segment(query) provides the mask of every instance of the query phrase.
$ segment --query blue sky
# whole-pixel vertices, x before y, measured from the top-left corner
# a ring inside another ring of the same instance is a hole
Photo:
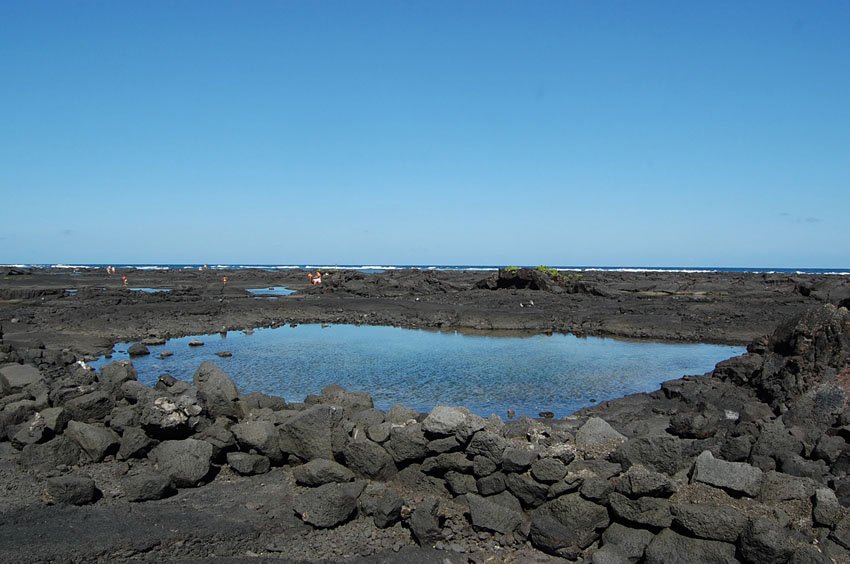
[[[0,10],[0,263],[38,262],[383,263],[819,267],[850,268],[850,2],[766,2],[500,2],[198,1],[122,2],[6,0]]]

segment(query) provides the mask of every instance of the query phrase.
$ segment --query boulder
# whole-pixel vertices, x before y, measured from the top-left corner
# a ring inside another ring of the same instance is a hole
[[[315,405],[286,420],[279,428],[280,438],[279,445],[283,453],[292,454],[305,461],[317,458],[333,459],[332,440],[333,429],[340,423],[342,416],[342,409],[338,407],[329,405]]]
[[[841,506],[833,490],[826,488],[820,488],[815,491],[812,515],[815,524],[832,528],[836,526],[846,514],[846,510]]]
[[[142,458],[158,443],[146,435],[142,429],[134,427],[130,427],[125,429],[120,442],[118,451],[116,458],[120,460],[127,460],[131,458]]]
[[[471,518],[473,526],[476,530],[482,530],[491,531],[504,534],[509,534],[518,529],[523,521],[523,514],[519,512],[508,509],[501,505],[474,494],[470,494],[466,496],[469,505]]]
[[[386,528],[393,525],[400,520],[403,504],[403,500],[394,490],[387,488],[376,505],[373,517],[374,524],[380,528]]]
[[[149,456],[155,463],[158,469],[164,474],[170,477],[176,487],[195,487],[209,474],[213,447],[208,443],[194,439],[185,439],[183,440],[168,440],[161,443],[152,450]]]
[[[236,472],[241,475],[251,475],[264,474],[270,471],[271,465],[270,459],[266,456],[258,454],[252,454],[241,452],[228,452],[226,458],[228,465]]]
[[[782,473],[771,471],[764,473],[762,481],[761,490],[759,494],[759,500],[765,503],[771,504],[782,501],[793,500],[807,500],[813,496],[818,484],[809,478],[797,477]]]
[[[679,502],[674,504],[671,509],[674,516],[673,520],[676,525],[694,536],[705,539],[732,543],[736,542],[742,531],[747,524],[747,518],[742,512],[730,506],[711,504]]]
[[[225,417],[219,417],[213,424],[206,427],[201,431],[195,434],[194,438],[210,443],[213,447],[213,460],[221,460],[221,454],[235,449],[237,443],[234,435],[231,430],[232,425],[232,421]]]
[[[529,469],[533,462],[537,460],[538,456],[537,452],[526,447],[508,447],[503,452],[501,465],[504,472],[509,473],[522,473]]]
[[[423,432],[421,424],[413,424],[400,427],[396,427],[391,430],[389,439],[382,445],[392,457],[396,464],[401,464],[422,461],[428,454],[428,441]]]
[[[259,453],[267,457],[273,462],[277,464],[281,463],[284,457],[279,445],[279,435],[278,430],[272,422],[268,421],[245,421],[233,425],[230,429],[237,442],[241,450],[246,451],[254,450]]]
[[[348,442],[341,453],[346,466],[358,475],[371,479],[386,480],[393,476],[398,471],[391,456],[381,445],[365,439]]]
[[[115,432],[110,429],[103,427],[75,421],[70,421],[64,434],[76,443],[86,455],[91,462],[99,462],[103,460],[108,453],[118,450],[120,438]]]
[[[336,483],[330,483],[308,490],[296,498],[294,504],[295,511],[302,520],[317,528],[328,528],[336,526],[349,520],[357,511],[357,498],[365,487],[365,482],[353,482],[344,484]]]
[[[323,389],[320,396],[309,396],[304,402],[309,405],[315,403],[339,406],[345,409],[347,413],[352,413],[373,408],[373,402],[368,393],[362,392],[351,392],[346,390],[340,386],[335,384],[331,384]]]
[[[770,562],[785,562],[790,558],[796,548],[789,534],[789,530],[781,526],[779,522],[773,519],[762,517],[758,518],[751,518],[742,532],[739,542],[740,553],[747,562],[755,563]]]
[[[739,562],[735,556],[736,552],[735,545],[717,541],[691,538],[679,534],[669,529],[666,529],[654,537],[646,549],[644,563],[649,564],[679,564],[690,557],[694,557],[700,562],[716,564],[735,564]]]
[[[453,435],[457,432],[458,428],[461,427],[469,416],[469,411],[463,408],[438,405],[434,407],[428,416],[423,420],[422,425],[424,431],[431,434],[444,436]]]
[[[466,453],[471,456],[482,456],[497,464],[501,464],[503,454],[508,445],[507,440],[499,434],[486,430],[482,430],[477,432],[473,435],[467,448]]]
[[[505,474],[498,472],[493,474],[479,478],[476,482],[476,486],[479,493],[483,496],[491,496],[505,491],[507,487]]]
[[[752,497],[757,496],[761,488],[763,472],[759,469],[744,463],[728,462],[715,459],[710,451],[703,451],[696,459],[692,478],[693,482],[703,483],[723,489],[736,494],[742,494]]]
[[[632,497],[650,496],[657,497],[668,497],[674,493],[677,489],[675,483],[666,475],[658,472],[654,472],[640,465],[633,465],[616,481],[616,491],[627,496]]]
[[[599,538],[599,531],[610,524],[607,508],[583,499],[579,494],[568,494],[542,505],[531,514],[531,541],[535,547],[548,553],[568,557],[575,555]]]
[[[211,362],[203,362],[193,376],[193,384],[197,387],[199,399],[203,402],[207,413],[213,418],[221,416],[235,418],[239,415],[238,402],[238,390],[233,381],[217,366]]]
[[[324,459],[315,459],[307,463],[294,468],[292,472],[296,482],[300,485],[311,487],[315,487],[328,483],[341,483],[353,481],[355,477],[354,473],[347,468],[335,462]]]
[[[22,467],[47,472],[62,466],[72,466],[79,463],[82,452],[75,442],[64,436],[59,436],[45,443],[39,444],[31,444],[24,447],[19,458],[19,463]]]
[[[475,478],[472,475],[459,473],[459,472],[450,471],[445,474],[444,478],[448,488],[451,493],[456,496],[463,495],[477,491]]]
[[[506,477],[506,485],[508,490],[512,493],[527,507],[537,507],[547,499],[548,495],[548,487],[536,481],[528,474],[508,474]]]
[[[59,476],[47,480],[43,496],[44,501],[48,504],[83,505],[92,503],[97,500],[100,493],[96,487],[94,480],[88,477],[80,476]]]
[[[620,445],[626,441],[626,437],[612,428],[607,422],[598,417],[592,417],[576,432],[576,446],[578,450],[584,453],[586,458],[602,458],[617,449]]]
[[[464,453],[458,452],[452,453],[445,453],[424,460],[421,467],[422,471],[429,474],[442,475],[450,471],[464,473],[472,473],[473,469],[473,461],[468,459]]]
[[[494,461],[487,457],[480,455],[475,455],[473,458],[473,474],[478,477],[481,477],[489,475],[493,473],[498,469],[498,465]]]
[[[44,382],[44,377],[36,366],[21,364],[8,364],[0,367],[0,375],[8,386],[9,390],[13,391],[22,389],[32,385]]]
[[[102,421],[110,414],[114,406],[113,402],[109,395],[102,391],[94,391],[69,400],[65,403],[64,407],[72,420],[87,423]]]
[[[676,437],[666,435],[652,435],[632,438],[623,444],[611,455],[611,459],[628,467],[635,464],[639,464],[651,469],[671,476],[680,470],[685,469],[689,463],[689,459],[685,457],[683,447],[684,441]]]
[[[431,497],[425,499],[415,508],[410,517],[409,521],[409,525],[414,538],[420,546],[430,547],[443,538],[438,513],[439,501],[435,498]]]
[[[142,471],[126,476],[121,482],[121,487],[125,497],[128,501],[135,502],[140,502],[161,499],[170,495],[174,492],[169,477],[159,473],[147,471]]]
[[[148,355],[150,354],[148,347],[143,343],[134,343],[129,347],[127,352],[130,357],[136,357]]]
[[[654,537],[653,533],[647,530],[628,527],[618,523],[612,523],[605,531],[602,535],[602,540],[603,546],[617,546],[624,556],[631,561],[638,561],[643,558],[645,550]]]
[[[554,483],[560,480],[565,476],[567,472],[565,464],[559,460],[554,458],[543,458],[532,463],[531,468],[531,473],[535,480],[545,483]]]
[[[660,528],[669,527],[672,523],[672,518],[669,500],[645,496],[635,499],[630,499],[614,491],[609,497],[611,509],[614,515],[620,519],[640,526]]]
[[[130,362],[122,361],[113,362],[103,367],[97,375],[97,379],[100,383],[103,390],[107,391],[110,395],[118,395],[121,391],[122,385],[126,382],[130,382],[137,381],[137,372]]]

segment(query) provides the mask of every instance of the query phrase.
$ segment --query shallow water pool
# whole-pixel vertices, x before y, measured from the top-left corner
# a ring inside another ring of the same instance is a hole
[[[270,287],[266,288],[261,288],[247,289],[248,292],[256,296],[284,296],[289,295],[294,293],[296,291],[283,287]]]
[[[334,325],[302,325],[256,330],[250,334],[239,332],[173,339],[164,345],[149,347],[151,355],[132,359],[142,382],[151,385],[164,373],[190,381],[200,362],[211,360],[231,376],[242,393],[257,391],[281,396],[294,403],[334,382],[351,391],[369,391],[378,409],[387,409],[397,403],[425,412],[437,404],[462,405],[481,415],[497,414],[504,417],[510,408],[518,415],[536,416],[542,411],[552,411],[557,418],[598,402],[638,392],[656,390],[663,381],[687,375],[700,375],[712,369],[717,362],[745,352],[742,347],[702,344],[679,344],[625,341],[605,338],[579,338],[573,335],[495,336],[473,336],[456,333],[374,326]],[[93,365],[98,368],[113,360],[126,359],[129,343],[117,344],[112,360],[100,358]],[[204,341],[204,346],[188,347],[192,339]],[[215,352],[231,351],[231,358],[219,358]],[[164,349],[175,354],[162,360],[159,354]]]

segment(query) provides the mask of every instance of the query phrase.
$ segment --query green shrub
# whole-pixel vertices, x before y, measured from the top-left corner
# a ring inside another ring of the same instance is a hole
[[[538,271],[548,275],[553,278],[558,279],[561,275],[557,269],[543,265],[539,265],[534,269]]]
[[[507,272],[514,273],[520,270],[520,267],[512,265],[504,268],[503,270]]]

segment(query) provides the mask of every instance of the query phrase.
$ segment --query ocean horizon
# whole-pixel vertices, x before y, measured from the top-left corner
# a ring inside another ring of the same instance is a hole
[[[396,270],[481,271],[496,271],[508,265],[487,265],[465,264],[460,265],[422,264],[338,264],[315,263],[295,264],[244,264],[162,263],[12,263],[0,265],[0,267],[46,269],[96,269],[111,266],[121,269],[152,270],[182,270],[207,268],[217,270],[265,270],[269,271],[282,270],[356,270],[372,273]],[[623,266],[589,265],[546,265],[559,270],[587,272],[601,271],[616,272],[660,272],[683,273],[748,273],[771,274],[821,275],[850,275],[850,268],[811,268],[777,267],[669,266]],[[532,268],[538,265],[517,265]]]

